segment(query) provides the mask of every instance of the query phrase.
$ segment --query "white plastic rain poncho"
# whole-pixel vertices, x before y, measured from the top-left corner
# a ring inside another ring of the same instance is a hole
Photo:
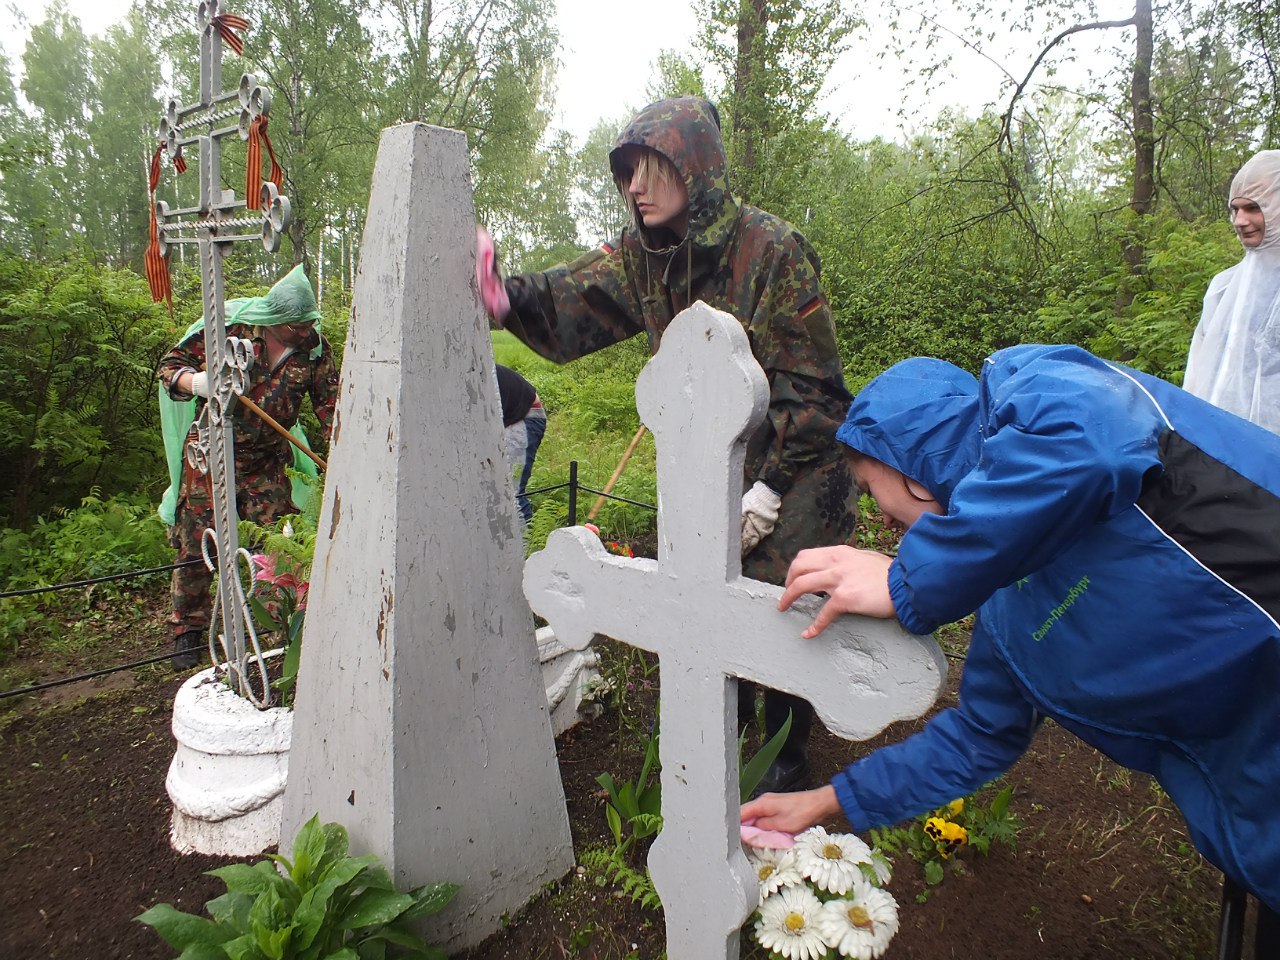
[[[1205,296],[1201,320],[1193,336],[1184,381],[1185,390],[1276,433],[1280,433],[1280,150],[1265,150],[1252,157],[1238,172],[1231,185],[1230,201],[1248,199],[1257,204],[1263,215],[1263,239],[1257,247],[1246,247],[1243,261],[1214,277]]]

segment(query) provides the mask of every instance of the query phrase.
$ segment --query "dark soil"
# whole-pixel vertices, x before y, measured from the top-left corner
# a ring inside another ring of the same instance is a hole
[[[175,748],[169,730],[171,702],[180,680],[161,665],[28,697],[0,700],[0,811],[0,958],[166,958],[174,955],[153,932],[131,919],[159,901],[196,913],[224,887],[203,872],[227,861],[203,856],[179,856],[168,847],[169,804],[163,781]],[[926,888],[918,864],[899,856],[891,889],[901,904],[902,928],[888,951],[890,960],[1028,958],[1156,960],[1213,956],[1221,876],[1191,851],[1182,820],[1150,779],[1118,768],[1062,730],[1050,725],[1006,778],[1014,785],[1013,811],[1025,822],[1016,851],[997,846],[986,859],[967,851],[938,887]],[[467,954],[467,960],[660,957],[665,942],[661,914],[638,906],[603,879],[582,868],[548,890],[487,943]],[[577,853],[611,844],[596,776],[607,769],[619,778],[636,774],[656,671],[633,653],[606,646],[606,662],[629,696],[598,719],[569,731],[557,743]],[[164,649],[162,599],[158,590],[139,605],[129,625],[104,631],[105,641],[78,651],[20,652],[5,672],[4,686],[137,659]],[[812,742],[818,782],[867,749],[817,731]],[[900,724],[883,739],[899,739],[914,726]],[[743,956],[761,956],[745,938]],[[954,696],[957,663],[944,704]],[[963,635],[956,633],[953,653],[963,649]]]

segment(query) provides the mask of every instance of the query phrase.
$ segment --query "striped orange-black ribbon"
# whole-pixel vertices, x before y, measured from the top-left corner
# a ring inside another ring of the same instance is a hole
[[[150,223],[150,242],[144,256],[144,266],[152,297],[155,302],[166,301],[172,319],[173,313],[172,289],[167,255],[161,253],[158,236],[159,232],[155,208],[155,192],[159,183],[161,151],[165,148],[162,143],[154,153],[151,161],[149,179]]]
[[[283,171],[277,160],[267,131],[268,118],[264,113],[250,122],[246,162],[246,177],[245,198],[247,210],[260,210],[260,198],[262,183],[262,149],[265,144],[271,164],[269,180],[275,184],[278,190],[283,187]]]
[[[249,21],[242,17],[232,14],[223,14],[213,18],[212,23],[217,30],[226,46],[230,48],[236,55],[243,55],[244,40],[236,31],[243,31],[248,29]]]

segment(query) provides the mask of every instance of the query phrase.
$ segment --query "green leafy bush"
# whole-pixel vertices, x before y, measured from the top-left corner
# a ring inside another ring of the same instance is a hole
[[[275,854],[253,865],[237,864],[209,871],[226,883],[227,893],[205,904],[210,918],[180,912],[167,903],[154,906],[135,919],[152,927],[170,946],[180,951],[180,960],[384,960],[389,957],[446,960],[446,951],[426,943],[412,928],[412,922],[439,912],[454,898],[459,888],[453,883],[431,883],[406,893],[397,892],[390,876],[373,855],[349,857],[347,830],[337,823],[321,824],[317,815],[302,827],[293,845],[293,860]]]
[[[1036,340],[1077,343],[1102,356],[1180,384],[1191,337],[1199,318],[1204,295],[1213,276],[1240,259],[1240,246],[1226,222],[1188,223],[1167,217],[1137,218],[1125,215],[1103,223],[1093,245],[1065,251],[1063,259],[1050,271],[1051,287],[1036,314]],[[1120,255],[1124,242],[1137,243],[1143,250],[1142,272],[1132,275]]]
[[[76,509],[53,519],[40,518],[30,531],[0,530],[0,582],[6,592],[47,586],[167,565],[173,561],[163,524],[155,514],[154,505],[142,496],[118,496],[103,500],[93,493]],[[92,606],[106,599],[115,599],[141,582],[131,579],[103,583],[84,588],[34,594],[0,600],[0,657],[15,652],[20,641],[38,642],[61,636],[62,622],[82,622]],[[147,578],[152,583],[168,574],[155,574]]]
[[[158,360],[178,337],[162,307],[151,302],[145,279],[129,270],[110,270],[81,257],[44,261],[0,255],[0,373],[6,386],[0,402],[0,523],[27,530],[35,517],[73,506],[92,486],[111,494],[140,492],[163,475],[162,443],[156,419],[154,368]]]

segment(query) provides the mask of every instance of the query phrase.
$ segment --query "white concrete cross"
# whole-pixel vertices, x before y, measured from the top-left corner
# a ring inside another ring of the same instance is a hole
[[[829,730],[852,739],[867,739],[895,720],[918,717],[934,702],[945,678],[945,660],[933,638],[908,635],[896,622],[844,617],[812,641],[799,637],[817,610],[817,601],[800,603],[785,614],[775,610],[782,588],[741,577],[739,528],[745,440],[765,414],[769,391],[740,323],[700,302],[679,315],[664,334],[661,348],[637,380],[637,407],[658,444],[659,559],[625,559],[607,553],[597,537],[581,527],[558,530],[525,565],[525,595],[568,647],[583,648],[599,633],[658,654],[660,661],[663,829],[649,856],[650,871],[665,908],[668,956],[673,960],[737,959],[739,928],[757,904],[756,883],[739,843],[735,678],[748,679],[810,699]]]

